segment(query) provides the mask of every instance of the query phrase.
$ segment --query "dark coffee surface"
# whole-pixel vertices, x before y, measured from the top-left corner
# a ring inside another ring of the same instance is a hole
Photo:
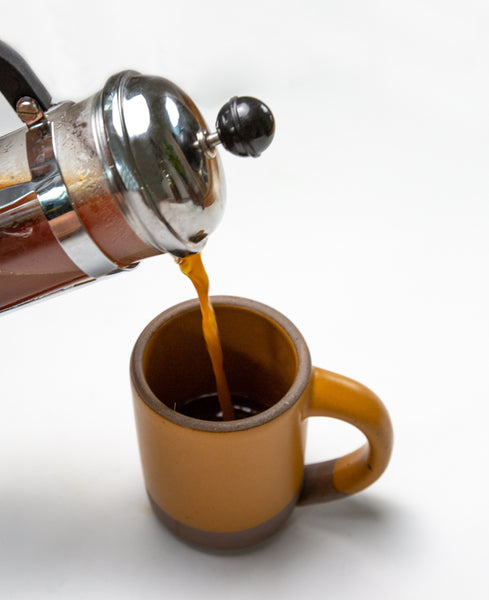
[[[181,413],[194,418],[211,421],[223,421],[222,414],[217,394],[214,393],[210,394],[206,394],[192,398],[181,403],[175,409]],[[243,419],[254,415],[264,410],[264,407],[251,400],[247,396],[236,394],[231,394],[231,399],[234,409],[235,419]]]

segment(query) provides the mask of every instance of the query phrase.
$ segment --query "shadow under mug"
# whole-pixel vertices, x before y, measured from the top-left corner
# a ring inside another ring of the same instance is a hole
[[[220,296],[213,298],[224,354],[224,365],[231,392],[259,400],[263,411],[244,419],[229,421],[209,421],[187,416],[175,410],[182,402],[215,391],[215,379],[203,338],[199,301],[192,300],[173,307],[156,317],[142,332],[133,349],[130,369],[138,437],[145,484],[151,504],[157,516],[176,535],[196,545],[217,549],[244,547],[261,541],[281,527],[296,505],[330,501],[358,492],[373,483],[385,470],[391,454],[393,436],[390,418],[380,399],[366,387],[348,378],[312,366],[307,345],[297,328],[284,316],[268,306],[243,298]],[[316,464],[304,465],[306,419],[312,416],[326,416],[346,421],[362,431],[368,440],[362,447],[343,457]]]

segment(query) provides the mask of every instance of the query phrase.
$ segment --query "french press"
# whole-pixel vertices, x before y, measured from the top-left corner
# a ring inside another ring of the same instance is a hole
[[[0,138],[0,311],[115,273],[132,269],[141,259],[167,252],[178,257],[201,251],[209,235],[220,221],[225,203],[216,145],[220,143],[228,150],[240,156],[258,156],[271,142],[275,128],[273,115],[265,104],[251,97],[233,97],[218,113],[215,132],[210,132],[193,101],[175,84],[161,77],[143,75],[134,71],[124,71],[109,78],[102,90],[82,101],[53,103],[50,94],[20,55],[0,41],[0,89],[23,123],[21,128]]]

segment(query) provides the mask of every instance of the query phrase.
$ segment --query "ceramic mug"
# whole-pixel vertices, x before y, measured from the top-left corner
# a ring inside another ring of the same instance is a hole
[[[389,461],[393,438],[391,422],[383,404],[372,391],[351,379],[312,366],[307,345],[297,328],[284,316],[272,308],[248,299],[221,296],[213,298],[224,354],[224,365],[231,392],[252,398],[260,404],[262,412],[239,420],[215,422],[187,416],[175,410],[182,402],[215,391],[215,381],[202,333],[200,307],[197,299],[182,303],[160,314],[142,332],[134,347],[130,367],[137,430],[145,484],[151,504],[157,516],[176,535],[194,544],[216,549],[244,547],[261,541],[281,527],[296,505],[324,502],[348,496],[369,486],[383,473]],[[304,465],[306,421],[309,416],[333,417],[352,424],[364,433],[367,441],[362,447],[343,457],[316,464]]]

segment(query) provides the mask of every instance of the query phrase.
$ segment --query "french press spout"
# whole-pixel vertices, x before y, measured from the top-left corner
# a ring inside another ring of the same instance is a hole
[[[221,218],[225,202],[216,147],[219,143],[238,156],[259,156],[272,140],[275,128],[273,115],[265,103],[250,97],[233,97],[218,112],[215,131],[210,131],[193,101],[175,84],[161,77],[143,75],[134,71],[124,71],[109,78],[101,91],[80,102],[53,103],[50,94],[20,55],[0,41],[0,90],[25,126],[0,138],[0,311],[103,276],[132,268],[143,258],[167,252],[179,256],[200,252]]]

